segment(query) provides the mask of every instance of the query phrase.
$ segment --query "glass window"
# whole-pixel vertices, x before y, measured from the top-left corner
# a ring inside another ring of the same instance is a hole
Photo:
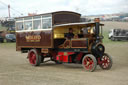
[[[37,19],[39,20],[34,20],[33,23],[33,27],[34,31],[36,29],[41,29],[41,19]]]
[[[23,18],[18,18],[20,19],[16,19],[16,21],[23,21]]]
[[[26,21],[24,22],[25,28],[25,30],[31,30],[32,28],[32,21]]]
[[[33,19],[40,19],[42,17],[40,16],[34,16]]]
[[[48,29],[52,27],[52,21],[51,17],[45,17],[45,19],[44,17],[42,21],[43,29]]]
[[[90,27],[89,28],[89,33],[91,34],[95,33],[95,28],[96,27],[92,26]]]
[[[23,22],[16,22],[16,30],[19,30],[17,31],[22,30],[24,29],[24,27]]]
[[[25,17],[24,20],[32,20],[32,17]]]

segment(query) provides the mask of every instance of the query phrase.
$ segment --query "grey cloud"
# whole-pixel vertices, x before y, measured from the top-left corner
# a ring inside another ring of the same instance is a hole
[[[4,10],[8,9],[8,7],[2,6],[0,3],[0,10]]]
[[[23,15],[27,15],[28,12],[36,12],[34,11],[38,10],[38,13],[43,13],[47,12],[63,10],[76,11],[83,14],[89,15],[98,14],[113,13],[122,12],[126,12],[128,8],[128,0],[4,0],[2,1],[8,2],[7,5],[10,2],[11,6],[12,7],[17,10],[18,10],[21,12],[25,14]],[[7,8],[0,5],[0,13],[1,11],[2,10],[6,10]]]

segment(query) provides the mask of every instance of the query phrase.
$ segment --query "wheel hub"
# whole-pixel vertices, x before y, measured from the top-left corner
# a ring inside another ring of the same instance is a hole
[[[36,56],[34,52],[31,52],[29,58],[29,60],[31,64],[35,64],[36,62]]]
[[[85,59],[84,62],[85,68],[90,69],[92,69],[93,65],[93,62],[89,57]]]

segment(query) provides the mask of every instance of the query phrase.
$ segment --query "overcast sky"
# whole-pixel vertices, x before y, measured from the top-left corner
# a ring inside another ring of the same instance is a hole
[[[7,5],[10,4],[12,8],[11,11],[11,16],[21,16],[21,13],[25,16],[29,13],[37,12],[38,14],[50,12],[59,11],[74,11],[82,14],[83,15],[92,15],[103,14],[107,14],[123,12],[128,12],[128,0],[0,0],[0,17],[4,17],[8,16],[8,10]]]

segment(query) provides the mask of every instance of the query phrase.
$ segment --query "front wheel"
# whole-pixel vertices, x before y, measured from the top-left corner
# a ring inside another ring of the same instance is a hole
[[[101,60],[101,64],[99,64],[100,67],[105,70],[109,70],[112,66],[113,60],[112,62],[112,57],[110,56],[106,53],[104,53],[104,54],[100,60]]]
[[[41,53],[36,49],[31,49],[28,54],[28,58],[31,65],[35,66],[39,66],[41,62]]]
[[[110,39],[113,41],[115,41],[115,38],[112,36]]]
[[[87,56],[86,54],[83,58],[82,62],[83,68],[87,71],[93,72],[96,68],[97,64],[97,60],[96,59],[93,55],[89,54]]]

